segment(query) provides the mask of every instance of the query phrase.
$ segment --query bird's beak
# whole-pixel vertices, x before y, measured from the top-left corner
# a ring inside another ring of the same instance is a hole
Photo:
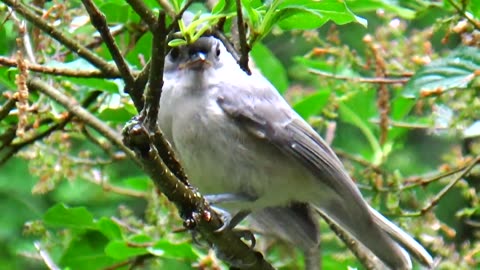
[[[191,55],[190,59],[191,62],[202,61],[202,62],[206,61],[207,57],[206,53],[201,52],[197,52]]]
[[[190,69],[196,69],[194,70],[202,69],[206,67],[211,65],[210,61],[207,60],[207,54],[199,51],[200,52],[196,52],[191,55],[189,60],[181,67],[183,69],[185,68]]]

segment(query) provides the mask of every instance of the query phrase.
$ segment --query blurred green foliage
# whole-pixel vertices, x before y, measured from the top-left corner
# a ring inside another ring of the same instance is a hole
[[[275,1],[241,0],[249,33],[248,42],[255,65],[289,101],[295,109],[329,140],[370,202],[417,238],[440,260],[438,269],[477,269],[480,265],[478,180],[479,172],[475,168],[442,196],[436,197],[458,174],[442,177],[442,173],[465,167],[480,154],[479,127],[473,128],[480,118],[478,71],[480,64],[480,6],[473,1],[448,0],[442,1],[405,0],[401,1],[371,0]],[[218,269],[226,266],[204,248],[192,244],[188,232],[174,233],[182,224],[174,207],[155,191],[151,182],[138,168],[104,138],[76,118],[46,137],[19,148],[15,147],[65,119],[66,109],[37,92],[31,92],[28,101],[31,107],[23,124],[26,135],[15,134],[22,112],[13,108],[0,118],[0,264],[2,269],[48,269],[37,248],[50,254],[53,261],[63,269],[128,269],[132,265],[142,269]],[[81,103],[98,94],[86,108],[107,124],[120,131],[124,123],[136,114],[133,104],[123,92],[124,82],[110,79],[51,75],[31,72],[29,76],[39,76]],[[140,71],[150,57],[152,37],[138,14],[124,1],[94,0],[105,15],[117,43],[133,71]],[[111,57],[79,1],[25,1],[46,21],[108,61]],[[45,66],[81,70],[94,70],[93,66],[27,22],[27,32],[36,62]],[[361,266],[322,223],[322,260],[324,269],[344,269]],[[0,56],[15,59],[21,15],[14,15],[0,2]],[[278,269],[298,269],[302,267],[301,253],[281,243],[264,241],[258,246],[267,252],[267,257]],[[15,80],[18,69],[0,62],[0,105],[3,110],[17,88]],[[197,3],[191,6],[190,11],[204,13],[212,8],[214,16],[229,15],[225,26],[232,26],[235,1],[220,0],[213,7]],[[156,13],[162,9],[155,0],[145,0],[146,5]],[[178,13],[185,1],[171,0],[172,6]],[[420,212],[435,199],[432,210]],[[11,157],[11,149],[20,150]],[[463,135],[470,126],[468,137]]]

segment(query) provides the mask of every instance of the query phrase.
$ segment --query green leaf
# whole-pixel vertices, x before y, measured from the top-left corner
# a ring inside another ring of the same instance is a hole
[[[182,34],[186,39],[188,43],[192,43],[194,42],[204,34],[207,30],[211,29],[211,27],[217,23],[220,18],[224,17],[224,15],[211,15],[207,16],[202,16],[197,19],[195,17],[194,19],[187,27],[186,25],[186,29],[182,30]]]
[[[319,28],[329,20],[323,16],[315,10],[309,9],[302,7],[289,7],[281,10],[276,13],[274,19],[272,23],[277,23],[282,29],[287,30],[299,29],[304,30]]]
[[[467,88],[472,80],[478,75],[478,71],[480,68],[480,49],[472,47],[461,47],[446,57],[433,61],[420,69],[415,74],[408,82],[403,91],[403,97],[412,98],[424,97],[443,93],[443,92],[454,89],[462,89]]]
[[[128,178],[123,180],[124,186],[128,188],[134,189],[138,191],[148,191],[151,187],[151,181],[149,178],[145,177],[131,177],[133,178]]]
[[[342,119],[346,119],[350,123],[360,129],[368,141],[372,150],[374,154],[373,163],[378,165],[381,160],[382,154],[381,156],[382,151],[381,147],[377,139],[374,134],[372,129],[369,128],[368,124],[361,118],[349,107],[341,102],[339,109],[341,116],[342,114]]]
[[[397,96],[399,97],[394,98],[391,103],[391,110],[390,115],[392,119],[397,120],[403,120],[407,116],[414,106],[416,102],[414,100],[410,99],[401,96]]]
[[[215,5],[212,10],[212,14],[217,14],[221,12],[225,9],[226,4],[226,0],[219,0]]]
[[[18,69],[17,68],[7,67],[0,66],[0,84],[1,84],[10,89],[10,90],[17,89],[17,87],[15,81],[15,77],[18,73]]]
[[[309,69],[326,73],[330,73],[332,75],[350,76],[350,77],[354,78],[360,75],[349,67],[350,66],[346,66],[342,63],[336,63],[332,64],[330,60],[311,59],[303,57],[295,57],[294,60]]]
[[[128,103],[124,101],[124,97],[118,94],[112,94],[114,95],[109,95],[105,102],[102,105],[99,110],[99,118],[105,121],[124,123],[128,121],[138,113],[132,103]]]
[[[103,108],[100,112],[98,116],[101,119],[105,121],[115,122],[120,123],[124,123],[128,121],[134,116],[137,115],[128,110],[124,107],[109,107],[107,108]]]
[[[176,13],[178,13],[181,9],[182,4],[183,0],[172,0],[171,2],[173,5],[175,12]]]
[[[330,97],[331,91],[330,89],[322,89],[313,94],[307,96],[293,106],[294,110],[305,119],[309,118],[311,116],[318,114],[325,106],[328,102]]]
[[[192,245],[188,243],[179,243],[181,244],[173,243],[165,240],[161,240],[157,242],[151,247],[147,248],[148,252],[156,256],[168,258],[179,259],[188,259],[195,260],[199,257],[192,247]]]
[[[81,85],[97,90],[105,91],[111,93],[118,93],[122,91],[121,86],[124,83],[119,80],[113,80],[94,78],[66,77],[68,76],[58,76],[57,78],[63,81],[69,81],[75,84]],[[46,62],[45,66],[57,68],[63,68],[77,70],[90,70],[92,71],[97,69],[84,59],[80,59],[65,63],[54,61]]]
[[[477,20],[480,19],[480,4],[478,0],[474,0],[470,1],[467,1],[467,8],[474,16]]]
[[[133,10],[129,5],[122,1],[109,1],[99,6],[99,8],[105,15],[107,20],[110,24],[115,23],[122,23],[124,24],[130,21],[138,21],[139,17]]]
[[[74,84],[81,85],[86,87],[90,90],[98,90],[110,93],[117,94],[123,92],[123,88],[119,85],[124,83],[120,80],[97,79],[95,78],[80,78],[70,77],[58,76],[57,78],[65,81],[69,81],[73,83]]]
[[[408,118],[408,114],[409,114],[416,103],[416,101],[412,99],[408,99],[401,96],[396,96],[391,102],[391,107],[390,116],[393,121],[399,121],[403,123],[413,124],[417,124],[420,122],[421,118],[416,117],[411,119]],[[395,144],[400,143],[399,138],[406,134],[409,130],[408,128],[391,126],[388,132],[388,140]]]
[[[166,269],[183,270],[187,270],[198,269],[198,267],[192,267],[192,263],[194,263],[195,262],[178,259],[161,258],[157,261],[160,261],[161,268],[159,269]],[[219,269],[227,269],[224,267],[222,268],[216,268]],[[207,267],[208,270],[212,267]]]
[[[103,250],[108,241],[104,235],[97,231],[88,231],[88,232],[77,236],[70,242],[68,247],[62,255],[60,262],[62,269],[69,269],[67,268],[78,270],[102,269],[108,266],[113,265],[116,261],[110,257],[106,256]]]
[[[382,149],[374,132],[374,126],[369,122],[373,117],[377,116],[376,101],[376,93],[372,90],[367,91],[358,91],[353,93],[339,104],[340,119],[351,124],[359,129],[368,141],[373,154],[372,162],[378,165],[382,160]]]
[[[344,1],[332,0],[313,1],[309,0],[285,0],[279,5],[278,9],[280,10],[288,8],[295,8],[304,15],[307,11],[311,14],[317,14],[322,17],[326,21],[330,20],[335,23],[340,25],[348,23],[353,22],[359,23],[366,27],[367,23],[365,19],[357,16],[349,9]],[[288,15],[292,16],[296,13],[291,13]]]
[[[265,46],[259,43],[256,43],[251,52],[251,55],[254,60],[255,64],[260,70],[265,77],[275,86],[280,93],[284,93],[288,87],[289,83],[288,81],[287,74],[282,64],[270,50]]]
[[[14,47],[15,42],[14,42],[16,35],[16,29],[13,20],[5,20],[1,22],[0,33],[0,55],[4,56],[9,54],[12,50]]]
[[[174,39],[168,42],[168,46],[172,47],[176,47],[184,45],[187,45],[187,41],[183,39]]]
[[[255,8],[254,4],[252,2],[254,1],[246,0],[241,0],[242,7],[246,10],[246,16],[249,20],[254,29],[256,29],[259,25],[260,19],[261,17],[259,13]]]
[[[105,235],[108,239],[113,240],[117,240],[122,238],[122,233],[120,228],[118,224],[114,222],[110,219],[106,217],[102,217],[97,223],[99,231]]]
[[[84,207],[78,207],[70,208],[65,205],[61,203],[54,206],[47,210],[43,218],[46,225],[58,227],[63,227],[75,229],[96,229],[96,225],[94,222],[93,215]]]
[[[142,62],[144,61],[148,61],[151,55],[152,35],[150,31],[149,31],[141,37],[136,43],[134,48],[127,53],[126,58],[129,63],[136,66],[137,69],[141,69],[145,63]]]
[[[347,0],[346,2],[348,6],[353,12],[358,13],[375,12],[381,9],[391,12],[397,15],[402,18],[407,19],[413,19],[415,16],[415,11],[398,5],[398,1],[378,0]]]
[[[116,259],[121,259],[121,260],[129,258],[135,256],[146,254],[148,253],[147,248],[148,244],[151,242],[151,238],[145,235],[136,235],[129,240],[130,241],[116,240],[112,241],[107,245],[105,249],[105,253],[109,256]]]

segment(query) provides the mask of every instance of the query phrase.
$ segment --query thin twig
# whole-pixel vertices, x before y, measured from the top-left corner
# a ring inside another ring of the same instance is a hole
[[[176,27],[178,22],[182,17],[183,15],[191,4],[195,1],[193,0],[188,0],[182,8],[178,14],[174,15],[172,23],[170,25],[166,31],[168,33],[169,33]]]
[[[153,28],[153,26],[157,23],[157,19],[155,15],[146,5],[144,1],[140,0],[125,0],[148,26],[151,32]]]
[[[193,222],[197,224],[196,228],[202,235],[228,258],[235,258],[235,260],[226,260],[233,265],[240,265],[245,269],[273,269],[273,267],[264,260],[261,254],[252,250],[233,232],[229,231],[215,232],[216,229],[220,227],[221,221],[217,215],[209,208],[205,201],[200,195],[178,181],[174,174],[170,172],[168,168],[161,159],[153,144],[148,142],[154,140],[149,138],[148,132],[139,127],[134,123],[126,127],[127,138],[133,138],[134,142],[147,145],[140,145],[137,151],[146,150],[146,152],[139,153],[138,157],[119,140],[120,136],[101,121],[80,106],[73,100],[39,79],[29,79],[28,84],[29,88],[35,89],[45,94],[69,110],[68,111],[99,132],[118,147],[125,151],[129,157],[142,167],[145,171],[152,179],[157,187],[164,191],[169,200],[176,203],[181,213],[185,214],[190,213],[191,224]],[[135,136],[140,136],[141,140],[136,140]],[[127,135],[133,133],[133,135]]]
[[[336,122],[330,121],[331,122],[327,122],[325,135],[324,137],[325,141],[328,146],[331,146],[332,142],[334,141],[337,124]]]
[[[247,43],[245,27],[245,23],[244,23],[242,11],[241,0],[236,0],[237,23],[237,24],[239,36],[240,48],[241,54],[239,62],[240,68],[245,71],[248,75],[252,74],[249,68],[248,64],[249,60],[248,56],[250,49]]]
[[[174,9],[170,3],[169,1],[163,0],[157,0],[157,1],[164,10],[166,13],[166,14],[172,18],[174,18],[176,14],[175,10]]]
[[[81,130],[82,134],[84,134],[86,138],[96,145],[101,149],[109,156],[113,159],[118,159],[118,155],[112,150],[112,146],[106,141],[107,142],[102,142],[95,137],[87,128],[87,126],[82,126]]]
[[[27,67],[29,71],[60,76],[86,78],[100,78],[111,79],[120,78],[120,74],[117,69],[112,73],[107,74],[99,70],[88,70],[74,69],[58,67],[52,67],[38,64],[28,63]],[[15,67],[17,66],[17,61],[16,59],[0,56],[0,66],[4,66]],[[134,71],[133,74],[137,74]]]
[[[126,188],[115,186],[108,183],[103,183],[99,185],[106,191],[110,191],[117,194],[127,196],[139,198],[145,198],[147,197],[147,193],[145,192],[137,191]]]
[[[327,216],[320,212],[318,212],[332,230],[345,244],[348,248],[362,264],[367,270],[376,270],[385,269],[385,267],[381,261],[376,257],[367,249],[349,235],[346,231],[336,224]]]
[[[125,146],[121,140],[121,135],[116,132],[112,129],[106,125],[100,120],[93,115],[74,100],[66,96],[62,93],[45,82],[39,79],[35,78],[33,79],[29,79],[27,83],[28,87],[38,91],[48,96],[59,103],[66,108],[72,114],[76,116],[80,119],[85,123],[90,126],[96,130],[121,149],[133,160],[138,164],[140,164],[134,153],[130,149]]]
[[[445,126],[434,126],[426,124],[412,123],[402,122],[398,121],[394,121],[390,120],[389,125],[392,127],[404,128],[413,129],[423,129],[442,130],[449,129],[449,127]],[[378,124],[380,120],[376,119],[372,119],[368,121],[373,124]]]
[[[454,0],[448,0],[449,4],[453,6],[461,16],[465,18],[473,25],[476,30],[480,30],[480,23],[472,18],[471,15],[466,14],[465,9],[464,7],[461,7],[456,4]],[[473,2],[472,5],[474,5]]]
[[[100,186],[104,191],[111,192],[121,195],[132,197],[141,198],[145,198],[149,195],[145,192],[143,192],[130,189],[117,186],[111,184],[106,181],[97,180],[94,178],[87,178],[87,181],[96,185]]]
[[[19,50],[23,49],[23,50],[26,54],[30,62],[35,63],[35,59],[32,47],[31,41],[26,28],[27,27],[25,21],[21,21],[16,15],[11,8],[8,9],[11,11],[10,15],[19,30],[19,37],[21,40],[18,48]]]
[[[377,104],[379,112],[380,118],[379,126],[380,132],[379,141],[380,145],[384,145],[387,139],[389,127],[390,101],[390,94],[386,84],[384,83],[377,83]],[[372,39],[367,36],[364,40],[366,44],[370,47],[370,50],[373,55],[375,62],[375,74],[377,78],[384,78],[386,75],[386,67],[385,62],[380,52],[380,46],[374,43]]]
[[[440,180],[444,178],[465,170],[469,165],[463,167],[452,170],[448,172],[442,173],[439,174],[425,179],[418,179],[417,178],[415,182],[408,183],[410,182],[410,180],[406,179],[407,184],[401,188],[402,191],[415,188],[420,186],[424,187],[432,183]],[[392,190],[387,190],[390,191]]]
[[[354,82],[365,83],[371,83],[396,84],[403,84],[407,83],[410,79],[409,77],[401,78],[363,78],[347,76],[343,76],[321,71],[314,69],[308,69],[309,72],[313,74],[319,75],[325,77],[341,80],[346,80]]]
[[[16,99],[14,98],[9,98],[1,108],[0,106],[0,121],[4,119],[9,114],[11,110],[15,108]]]
[[[10,148],[8,148],[7,153],[3,155],[0,159],[0,166],[2,165],[8,160],[16,153],[22,149],[24,147],[31,144],[36,141],[40,140],[48,136],[54,132],[54,131],[63,129],[65,126],[69,121],[69,119],[65,119],[60,122],[56,124],[51,126],[42,132],[24,140],[10,145],[9,144]]]
[[[175,155],[170,143],[165,139],[158,126],[157,121],[160,101],[163,85],[163,73],[166,50],[166,36],[165,13],[160,12],[158,20],[153,32],[152,57],[151,56],[150,66],[149,83],[145,95],[145,108],[142,114],[149,130],[153,135],[152,140],[162,159],[179,180],[188,186],[187,177],[183,169]]]
[[[0,144],[1,142],[0,150],[2,150],[5,146],[9,146],[16,136],[16,127],[18,127],[14,124],[13,124],[8,128],[4,132],[0,134]]]
[[[480,156],[478,156],[457,176],[447,185],[439,192],[433,198],[430,202],[419,211],[411,213],[402,213],[401,216],[404,217],[414,217],[421,216],[428,212],[435,207],[442,198],[464,177],[480,162]]]
[[[60,270],[60,269],[55,263],[52,259],[48,252],[44,249],[41,246],[40,242],[36,241],[35,240],[34,245],[43,261],[48,268],[48,269],[53,270]]]
[[[31,144],[36,141],[40,140],[48,136],[54,132],[54,131],[61,130],[68,124],[73,116],[70,114],[58,122],[39,133],[22,141],[17,142],[11,145],[11,143],[15,137],[15,133],[11,134],[11,137],[7,137],[4,141],[2,138],[2,145],[0,148],[2,150],[8,147],[5,154],[4,153],[0,159],[0,167],[7,161],[15,154],[19,151],[26,146]],[[82,103],[82,106],[86,107],[94,101],[102,92],[98,91],[94,91],[89,94]],[[41,121],[41,124],[48,124],[52,122],[51,119],[46,119]],[[11,130],[15,131],[17,126],[14,126]],[[8,135],[10,130],[4,134],[4,135]]]
[[[25,6],[24,4],[17,0],[0,0],[20,14],[26,19],[37,27],[39,28],[56,40],[72,51],[76,53],[81,57],[85,59],[93,65],[103,71],[104,73],[112,75],[116,72],[116,67],[110,64],[103,59],[92,52],[88,49],[81,45],[75,40],[72,38],[68,37],[62,32],[55,27],[45,21],[42,17],[37,15]]]
[[[161,158],[155,146],[152,142],[154,139],[148,134],[150,133],[145,127],[142,122],[132,120],[124,129],[124,139],[126,144],[136,151],[138,157],[143,165],[144,170],[154,182],[157,188],[164,193],[169,200],[175,203],[185,221],[185,226],[190,227],[194,225],[196,230],[209,242],[213,244],[215,249],[224,257],[225,261],[233,266],[239,267],[243,269],[273,269],[273,267],[266,261],[260,253],[254,251],[242,241],[232,230],[215,231],[220,227],[222,223],[218,216],[207,204],[204,198],[198,193],[193,191],[177,179],[175,175],[171,172]]]
[[[139,112],[143,107],[143,93],[142,89],[135,89],[135,80],[125,59],[121,53],[108,27],[105,16],[96,6],[91,0],[82,0],[82,4],[83,3],[90,17],[91,22],[100,34],[106,45],[117,67],[120,72],[125,83],[125,92],[130,95],[134,104]]]
[[[166,39],[167,35],[165,21],[166,17],[165,12],[161,11],[156,24],[151,31],[153,35],[151,59],[150,63],[149,82],[145,94],[145,109],[142,113],[142,116],[146,117],[147,122],[147,127],[152,131],[157,125],[157,121],[160,99],[163,86],[163,73],[166,51]]]
[[[96,36],[93,41],[85,45],[85,48],[92,50],[96,48],[101,46],[103,44],[103,40],[100,36]],[[124,25],[119,28],[111,32],[113,36],[117,36],[123,33],[129,29]],[[64,58],[71,54],[73,52],[69,50],[68,51],[62,52],[58,54],[59,59],[60,58]],[[137,26],[137,28],[140,28],[139,33],[131,33],[134,34],[141,34],[145,32],[147,30],[144,30],[140,27]],[[135,39],[131,40],[135,42]]]
[[[125,266],[130,265],[133,261],[133,259],[127,259],[129,260],[122,261],[109,266],[103,268],[102,270],[113,270],[125,267]]]
[[[18,49],[16,53],[16,57],[18,70],[18,74],[15,77],[15,83],[17,87],[17,91],[14,95],[17,101],[16,105],[18,112],[18,118],[16,135],[20,138],[23,138],[25,134],[25,129],[28,122],[28,112],[30,107],[29,102],[29,93],[27,89],[26,82],[28,77],[28,73],[27,66],[22,50]],[[25,40],[20,37],[16,39],[18,48],[24,47],[23,41]],[[25,24],[19,27],[20,36],[24,36],[26,29]]]
[[[339,157],[347,159],[355,162],[363,166],[371,169],[375,172],[381,174],[383,173],[380,167],[377,166],[367,160],[357,156],[351,154],[342,150],[338,149],[334,149],[335,152]]]
[[[240,56],[238,52],[230,41],[221,30],[222,29],[215,29],[213,32],[213,36],[220,40],[226,48],[227,50],[233,57],[237,63],[240,63]]]
[[[135,81],[135,85],[134,87],[138,89],[145,89],[146,85],[147,85],[150,73],[150,66],[151,60],[149,60],[143,68],[136,76]]]

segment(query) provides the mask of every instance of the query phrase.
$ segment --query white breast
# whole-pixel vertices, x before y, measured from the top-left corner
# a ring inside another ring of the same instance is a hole
[[[201,82],[193,85],[177,87],[166,84],[160,107],[159,123],[166,137],[173,145],[189,177],[191,183],[204,195],[221,194],[238,194],[258,199],[253,203],[243,202],[232,204],[225,204],[220,207],[229,208],[256,209],[268,206],[283,205],[293,200],[300,200],[312,195],[303,193],[309,193],[314,189],[304,188],[316,181],[304,168],[294,160],[286,156],[275,147],[264,140],[256,138],[237,125],[230,117],[226,115],[216,102],[217,89],[211,85],[208,92],[195,86],[202,86]],[[299,186],[299,189],[292,189],[291,186]],[[320,195],[317,190],[316,196]]]

